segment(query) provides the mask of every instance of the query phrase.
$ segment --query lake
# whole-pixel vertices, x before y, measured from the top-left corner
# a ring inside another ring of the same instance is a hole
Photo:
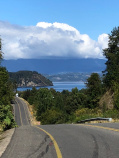
[[[70,91],[74,88],[77,87],[80,91],[82,88],[86,88],[85,83],[83,82],[53,82],[53,86],[42,87],[40,88],[50,88],[48,89],[53,88],[57,91],[62,92],[63,90],[67,90]],[[18,91],[24,91],[28,89],[30,89],[31,91],[32,87],[24,87],[22,88],[17,88]],[[40,87],[36,87],[36,89],[39,89]]]

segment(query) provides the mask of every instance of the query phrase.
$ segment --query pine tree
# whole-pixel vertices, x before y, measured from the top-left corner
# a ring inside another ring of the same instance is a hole
[[[104,49],[103,52],[103,53],[107,60],[105,64],[106,64],[106,70],[102,73],[104,73],[104,79],[103,81],[106,87],[111,88],[116,84],[119,84],[119,27],[115,27],[111,32],[111,34],[109,34],[108,48]]]
[[[87,84],[86,82],[87,89],[88,103],[88,107],[90,108],[94,108],[98,106],[98,104],[100,97],[102,94],[102,82],[100,77],[99,74],[95,73],[92,73],[90,77],[87,79]]]

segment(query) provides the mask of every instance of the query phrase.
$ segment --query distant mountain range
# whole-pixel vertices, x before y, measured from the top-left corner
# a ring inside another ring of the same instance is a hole
[[[74,73],[66,73],[51,75],[46,74],[48,75],[44,75],[44,76],[53,82],[66,82],[64,81],[68,82],[66,81],[71,82],[73,81],[74,82],[81,81],[86,82],[87,78],[89,78],[91,74],[92,73],[84,73],[86,72],[80,73],[76,73],[72,72]]]
[[[97,72],[101,72],[106,69],[104,68],[106,67],[105,64],[106,60],[102,59],[20,59],[16,60],[3,60],[2,62],[2,66],[5,66],[9,72],[16,72],[22,70],[36,71],[42,74],[52,74],[67,73],[71,72],[76,73],[78,72],[83,73],[87,72],[88,73]]]

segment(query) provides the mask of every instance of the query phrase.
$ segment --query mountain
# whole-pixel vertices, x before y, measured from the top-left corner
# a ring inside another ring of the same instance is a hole
[[[80,81],[86,82],[87,78],[89,78],[91,74],[92,73],[87,73],[83,72],[85,73],[81,73],[77,72],[79,73],[66,73],[51,75],[53,74],[49,75],[48,74],[44,75],[44,76],[53,82],[66,82],[64,81],[73,82],[71,81],[75,82]]]
[[[16,82],[18,87],[32,87],[36,86],[34,87],[39,86],[53,86],[52,82],[48,79],[42,75],[35,71],[19,71],[17,72],[9,72],[9,75],[11,80]]]
[[[2,66],[5,66],[9,72],[16,72],[22,70],[36,71],[42,74],[55,74],[69,72],[91,72],[89,73],[96,72],[103,72],[101,71],[105,70],[105,64],[106,60],[102,59],[69,59],[65,58],[67,59],[27,59],[9,60],[3,60],[2,62]]]

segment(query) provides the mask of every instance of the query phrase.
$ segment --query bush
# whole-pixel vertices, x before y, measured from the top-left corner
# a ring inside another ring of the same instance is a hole
[[[119,119],[119,110],[113,109],[115,110],[107,110],[104,114],[103,112],[103,117],[117,119]]]
[[[65,118],[63,114],[62,113],[62,112],[54,110],[56,109],[51,109],[49,110],[48,110],[44,113],[41,115],[41,123],[44,124],[55,124],[64,123],[65,122]]]
[[[16,125],[16,123],[15,123],[11,109],[11,106],[9,105],[4,106],[6,105],[0,105],[0,124],[3,130],[9,129],[15,127]]]

